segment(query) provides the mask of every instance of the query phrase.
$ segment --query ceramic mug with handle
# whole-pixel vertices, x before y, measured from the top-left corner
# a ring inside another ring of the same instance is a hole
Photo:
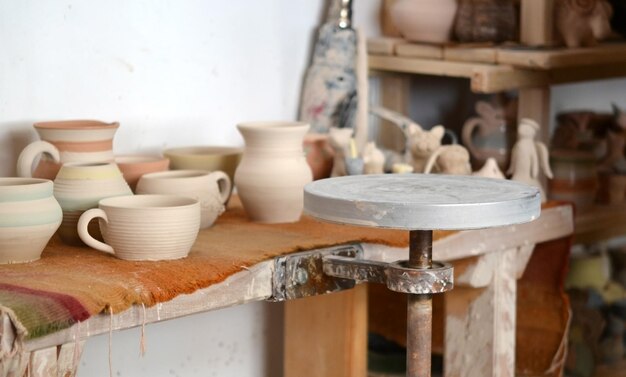
[[[209,228],[225,210],[225,204],[230,197],[232,184],[230,178],[225,172],[219,171],[210,172],[202,170],[171,170],[173,171],[158,172],[146,174],[142,176],[137,184],[136,191],[137,194],[171,194],[180,195],[196,199],[200,202],[201,210],[201,218],[200,229]]]
[[[78,221],[77,230],[82,241],[89,246],[97,250],[113,254],[120,259],[131,260],[163,260],[178,259],[186,257],[191,249],[199,231],[200,216],[199,203],[196,199],[173,195],[135,195],[114,197],[101,200],[96,208],[91,209],[83,213]],[[89,233],[88,224],[93,218],[99,218],[100,230],[105,242],[98,241]]]

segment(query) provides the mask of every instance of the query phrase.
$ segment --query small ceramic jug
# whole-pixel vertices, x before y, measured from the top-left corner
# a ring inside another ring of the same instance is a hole
[[[15,263],[32,261],[39,259],[44,248],[61,223],[62,215],[61,208],[53,195],[53,183],[49,180],[29,178],[0,178],[0,263]]]
[[[225,204],[228,200],[230,196],[232,184],[230,179],[226,173],[221,171],[210,172],[202,170],[176,170],[171,171],[151,173],[143,175],[138,182],[136,190],[137,194],[174,194],[195,199],[200,202],[201,216],[200,229],[208,228],[214,223],[218,216],[222,214],[225,210]]]
[[[69,121],[40,122],[33,125],[42,140],[31,143],[20,154],[17,165],[17,172],[19,177],[32,177],[44,178],[53,180],[63,163],[72,162],[109,162],[114,160],[112,148],[114,134],[119,126],[117,122],[111,123],[89,120],[73,120]],[[44,154],[33,173],[32,169],[35,159],[42,153]]]
[[[251,122],[241,124],[237,126],[245,141],[245,148],[243,158],[235,173],[235,184],[246,212],[253,221],[268,223],[283,223],[299,221],[303,207],[303,186],[312,181],[312,173],[303,153],[303,139],[309,128],[309,124],[301,122]]]
[[[76,230],[77,220],[85,210],[97,207],[99,199],[124,195],[132,195],[132,191],[124,179],[116,163],[102,163],[65,163],[60,169],[54,182],[54,195],[63,210],[63,221],[59,230],[60,235],[63,241],[69,244],[78,245],[82,244]]]

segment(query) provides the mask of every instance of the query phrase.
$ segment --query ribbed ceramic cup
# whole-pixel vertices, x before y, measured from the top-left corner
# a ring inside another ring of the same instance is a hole
[[[22,151],[18,159],[17,168],[18,176],[27,177],[31,176],[54,180],[62,164],[73,162],[112,162],[114,158],[112,148],[114,135],[120,125],[116,122],[108,123],[92,120],[71,120],[67,121],[59,121],[35,123],[34,126],[41,139],[30,144]],[[32,173],[32,165],[36,158],[43,153],[43,155],[36,169]]]
[[[215,221],[225,210],[225,204],[229,199],[232,187],[231,181],[227,174],[221,171],[208,172],[203,170],[174,170],[176,171],[159,172],[146,174],[141,177],[137,185],[137,194],[174,194],[189,197],[199,201],[201,208],[201,220],[200,229],[209,228]]]
[[[39,259],[44,248],[61,223],[62,215],[61,208],[53,195],[53,184],[50,180],[30,178],[0,178],[0,263],[16,263],[32,261]]]
[[[67,163],[62,166],[54,182],[54,195],[63,209],[63,222],[58,232],[65,243],[76,245],[82,244],[75,229],[79,217],[85,210],[97,207],[99,200],[110,197],[132,195],[132,191],[124,179],[119,169],[115,163]]]
[[[83,242],[94,249],[113,254],[120,259],[133,260],[166,260],[183,258],[187,256],[199,232],[200,216],[200,205],[197,200],[185,197],[173,195],[137,195],[103,199],[99,203],[98,208],[88,210],[80,217],[77,228]],[[93,238],[89,233],[87,224],[94,218],[99,218],[100,229],[105,242],[101,242]]]

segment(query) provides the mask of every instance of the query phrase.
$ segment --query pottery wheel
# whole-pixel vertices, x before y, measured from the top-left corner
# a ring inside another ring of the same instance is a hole
[[[306,185],[304,189],[304,212],[312,216],[329,222],[377,227],[413,230],[459,230],[484,228],[509,225],[529,222],[539,217],[541,204],[540,194],[537,188],[513,181],[466,176],[415,174],[386,174],[382,175],[358,175],[332,178],[315,181]]]

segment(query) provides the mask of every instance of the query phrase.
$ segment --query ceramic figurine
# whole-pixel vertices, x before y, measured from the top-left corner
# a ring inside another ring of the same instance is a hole
[[[441,144],[445,131],[444,127],[440,125],[435,126],[430,130],[424,130],[416,124],[410,124],[407,128],[407,159],[413,166],[415,172],[423,172],[427,164],[428,159],[441,147]]]
[[[605,0],[557,0],[555,6],[555,23],[556,29],[566,46],[571,48],[591,46],[595,45],[600,41],[607,38],[611,33],[611,26],[610,22],[613,11],[610,3]]]
[[[599,163],[598,171],[605,172],[611,172],[625,174],[626,172],[626,159],[624,155],[626,144],[626,113],[622,112],[617,105],[613,104],[613,118],[611,123],[606,132],[606,153]]]
[[[300,122],[250,122],[236,125],[245,142],[245,148],[242,160],[235,173],[235,184],[244,209],[252,221],[266,223],[282,223],[295,222],[299,220],[303,209],[303,186],[312,181],[312,172],[305,158],[302,145],[304,137],[310,127],[308,123]]]
[[[509,146],[507,140],[507,131],[504,108],[497,107],[485,101],[478,101],[475,107],[475,111],[480,116],[470,118],[464,123],[462,131],[462,142],[468,149],[477,166],[481,166],[490,158],[495,159],[500,168],[503,169],[507,166],[509,155]]]
[[[544,143],[535,140],[536,134],[540,127],[534,120],[527,118],[522,118],[518,127],[518,137],[511,154],[511,162],[507,173],[513,176],[510,179],[538,187],[541,194],[542,202],[546,201],[545,191],[541,186],[539,179],[540,167],[548,178],[553,178],[552,171],[549,164],[548,157],[548,150]]]
[[[380,174],[384,173],[385,156],[381,150],[377,148],[374,142],[368,142],[364,148],[362,155],[364,163],[364,174]]]
[[[347,175],[346,169],[345,160],[348,155],[348,150],[350,146],[350,141],[353,134],[353,130],[349,128],[340,128],[332,127],[329,131],[329,141],[334,153],[333,167],[331,173],[331,177],[343,176]]]
[[[468,150],[460,145],[445,145],[440,147],[428,158],[423,172],[428,174],[434,169],[436,173],[459,175],[468,175],[472,173],[470,163],[470,158]]]
[[[472,173],[473,176],[477,176],[481,177],[499,179],[506,179],[503,173],[500,169],[497,162],[493,157],[489,157],[486,161],[482,168]]]

